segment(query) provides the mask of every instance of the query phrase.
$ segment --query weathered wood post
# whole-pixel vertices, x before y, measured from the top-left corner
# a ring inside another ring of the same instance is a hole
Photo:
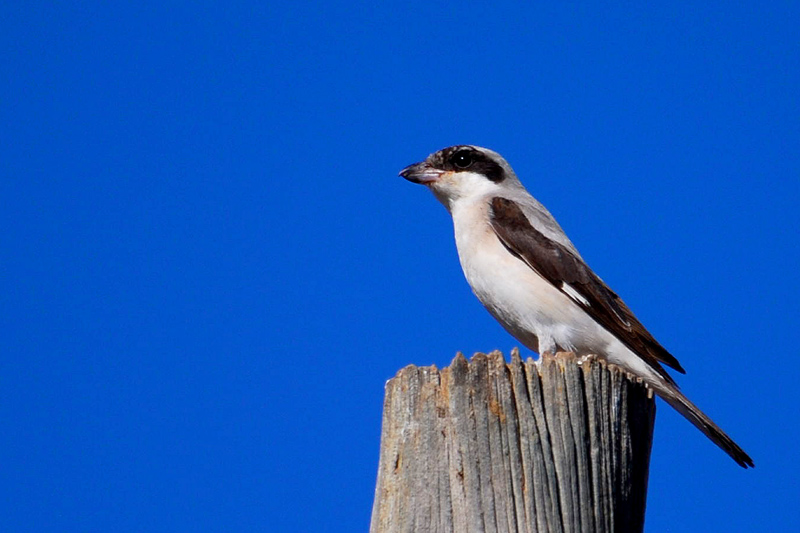
[[[654,398],[645,386],[621,370],[593,357],[579,362],[572,354],[560,354],[523,362],[515,349],[508,364],[501,353],[477,354],[469,362],[459,353],[449,367],[440,371],[435,367],[405,367],[386,386],[379,470],[370,531],[374,533],[415,532],[635,532],[643,529],[650,452],[655,414]]]

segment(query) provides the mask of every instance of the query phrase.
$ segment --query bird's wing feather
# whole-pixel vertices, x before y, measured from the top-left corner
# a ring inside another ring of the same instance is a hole
[[[579,305],[593,318],[668,379],[672,381],[659,365],[659,361],[682,373],[686,373],[675,357],[659,344],[637,319],[625,304],[582,260],[561,244],[550,239],[533,227],[521,208],[516,202],[502,197],[494,197],[491,201],[490,224],[504,246]]]

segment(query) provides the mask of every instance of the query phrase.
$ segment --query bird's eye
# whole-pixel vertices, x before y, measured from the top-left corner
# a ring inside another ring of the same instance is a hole
[[[469,150],[460,150],[451,156],[450,161],[454,166],[460,169],[465,169],[471,166],[474,161],[472,152]]]

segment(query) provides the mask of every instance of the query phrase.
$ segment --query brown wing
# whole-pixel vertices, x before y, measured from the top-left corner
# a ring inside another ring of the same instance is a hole
[[[496,197],[491,200],[492,211],[490,219],[492,227],[505,247],[583,308],[588,314],[659,371],[659,361],[682,373],[686,373],[675,357],[659,344],[637,319],[625,304],[583,261],[564,246],[548,238],[532,226],[517,203],[505,198]],[[578,294],[580,299],[569,293],[570,289]],[[662,369],[662,374],[669,379]]]

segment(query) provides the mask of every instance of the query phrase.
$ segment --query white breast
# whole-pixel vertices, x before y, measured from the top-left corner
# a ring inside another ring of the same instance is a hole
[[[473,291],[486,308],[506,329],[526,346],[540,353],[559,349],[581,353],[597,353],[601,349],[605,350],[611,341],[617,340],[601,327],[571,299],[506,249],[492,229],[489,220],[489,199],[485,198],[478,201],[461,201],[452,205],[451,213],[453,217],[456,243],[462,268]]]

